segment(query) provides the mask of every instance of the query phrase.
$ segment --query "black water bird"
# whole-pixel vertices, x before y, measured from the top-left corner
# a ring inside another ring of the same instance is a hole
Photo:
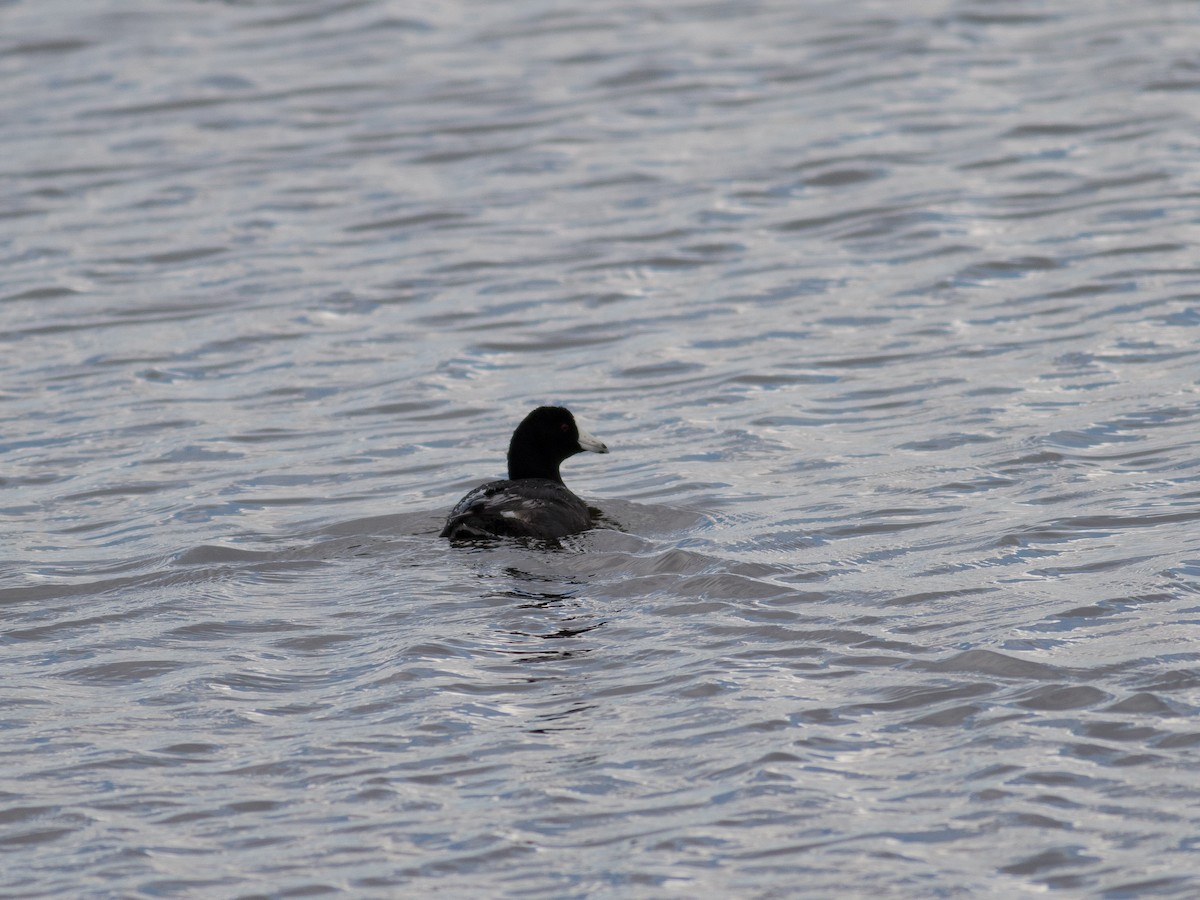
[[[608,453],[607,446],[578,427],[572,414],[566,408],[543,406],[530,412],[513,433],[508,452],[508,479],[487,483],[469,492],[451,510],[440,536],[454,540],[487,538],[500,536],[529,537],[551,540],[586,530],[592,525],[592,516],[586,504],[564,485],[559,471],[561,463],[574,454],[585,451]]]

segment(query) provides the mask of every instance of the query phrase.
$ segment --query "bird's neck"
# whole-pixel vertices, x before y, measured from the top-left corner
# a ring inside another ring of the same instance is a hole
[[[508,456],[508,476],[510,480],[537,478],[546,479],[562,483],[560,472],[560,462],[547,460],[540,463],[527,461],[521,462],[521,454],[515,451],[519,448],[510,448]]]

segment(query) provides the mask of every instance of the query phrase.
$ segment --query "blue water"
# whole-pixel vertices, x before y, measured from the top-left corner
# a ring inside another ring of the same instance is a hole
[[[1200,24],[1189,4],[1092,2],[641,3],[155,2],[8,0],[0,3],[0,741],[0,890],[14,896],[858,897],[1193,896],[1199,891],[1200,343],[1200,64]],[[454,548],[436,537],[448,508],[469,488],[501,474],[511,428],[539,403],[566,403],[612,453],[567,461],[566,483],[604,512],[604,527],[550,547],[513,542]]]

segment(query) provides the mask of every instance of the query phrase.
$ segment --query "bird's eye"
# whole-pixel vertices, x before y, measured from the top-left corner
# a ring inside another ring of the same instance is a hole
[[[563,422],[560,426],[560,430],[564,433],[569,433],[569,425]]]

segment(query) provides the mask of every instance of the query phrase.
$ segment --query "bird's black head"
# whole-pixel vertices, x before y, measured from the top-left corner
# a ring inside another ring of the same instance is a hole
[[[561,482],[559,467],[562,461],[581,451],[608,453],[606,445],[578,428],[573,416],[567,408],[542,406],[534,410],[525,417],[513,434],[508,451],[508,474],[510,479],[545,478]]]

